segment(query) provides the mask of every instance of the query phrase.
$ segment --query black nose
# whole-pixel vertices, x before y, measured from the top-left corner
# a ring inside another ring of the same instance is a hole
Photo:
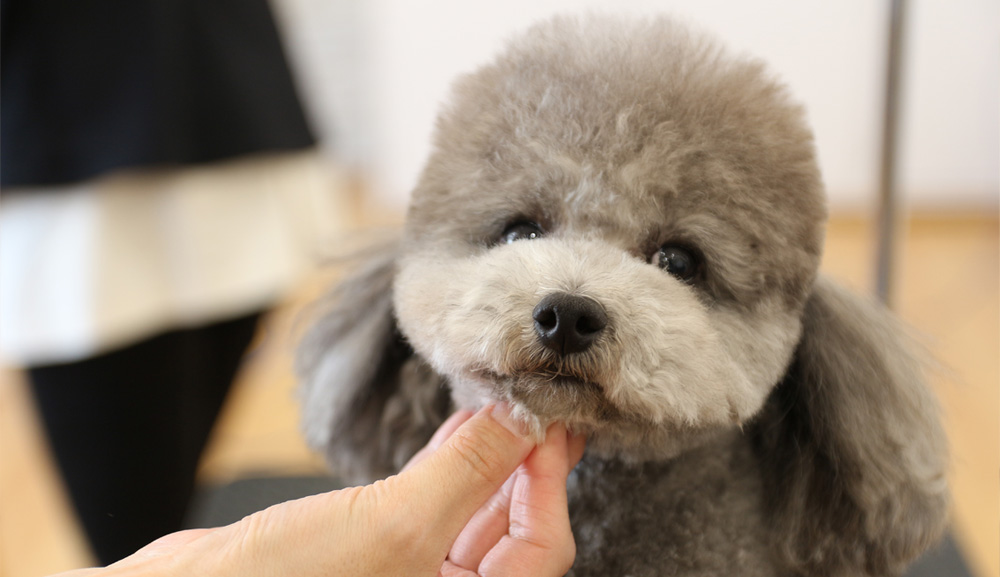
[[[533,310],[534,328],[541,342],[547,347],[562,355],[566,355],[584,351],[590,347],[607,325],[607,316],[603,307],[592,299],[560,292],[545,296]]]

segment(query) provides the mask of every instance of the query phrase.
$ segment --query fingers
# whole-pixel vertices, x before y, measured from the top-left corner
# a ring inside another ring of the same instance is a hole
[[[571,568],[575,559],[575,545],[571,532],[561,533],[548,545],[543,545],[507,535],[491,550],[480,566],[477,575],[484,577],[516,577],[527,575],[542,577],[559,577],[565,575]]]
[[[583,438],[569,435],[561,424],[554,424],[549,429],[546,442],[538,447],[528,458],[519,472],[518,480],[511,495],[508,532],[485,556],[479,566],[479,574],[492,577],[527,574],[540,575],[562,575],[569,569],[575,556],[575,547],[569,521],[566,487],[566,477],[582,456]]]
[[[399,513],[409,516],[408,521],[428,528],[426,538],[432,542],[429,546],[440,547],[442,559],[462,529],[475,513],[504,483],[533,450],[534,444],[520,427],[510,418],[509,411],[504,405],[482,409],[463,424],[443,442],[438,450],[424,457],[404,473],[387,480],[385,489],[403,502]],[[419,494],[419,500],[405,497]]]
[[[486,554],[508,533],[511,497],[520,472],[519,468],[504,484],[475,514],[452,545],[448,558],[454,565],[476,571]]]
[[[585,438],[568,434],[562,424],[553,424],[548,429],[545,442],[534,450],[526,461],[494,496],[476,514],[457,539],[449,554],[449,561],[456,566],[490,575],[499,570],[509,571],[512,563],[523,569],[519,558],[511,559],[509,555],[519,556],[524,554],[522,542],[529,542],[540,558],[555,555],[558,562],[552,566],[557,571],[565,564],[567,557],[571,564],[574,551],[566,501],[566,478],[582,456]],[[514,538],[515,542],[503,545],[496,554],[491,552],[506,538]],[[489,563],[483,563],[488,554],[495,558]],[[536,572],[533,565],[529,574],[546,574]],[[564,571],[553,574],[562,575]]]
[[[462,424],[472,417],[475,413],[468,410],[462,409],[451,415],[438,429],[427,444],[412,457],[401,470],[401,472],[408,470],[437,450],[458,428]]]

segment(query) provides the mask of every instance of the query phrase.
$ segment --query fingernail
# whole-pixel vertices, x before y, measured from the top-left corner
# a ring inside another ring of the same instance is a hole
[[[510,407],[505,403],[499,403],[493,407],[491,414],[494,419],[512,433],[520,437],[525,437],[529,434],[525,424],[513,418]]]

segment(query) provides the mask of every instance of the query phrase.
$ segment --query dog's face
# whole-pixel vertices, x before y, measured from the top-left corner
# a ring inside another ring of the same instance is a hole
[[[558,23],[533,31],[496,63],[460,80],[452,104],[439,121],[435,151],[413,196],[392,297],[400,328],[414,350],[449,380],[456,403],[472,407],[500,400],[513,404],[516,414],[540,427],[556,419],[591,435],[590,450],[637,460],[669,457],[721,429],[742,425],[755,414],[785,371],[800,334],[802,309],[818,268],[825,208],[810,135],[799,110],[756,63],[731,59],[685,33],[664,35],[662,26],[632,31],[624,43],[608,26]]]
[[[416,189],[404,235],[366,252],[361,266],[339,282],[297,356],[307,439],[354,483],[394,474],[430,438],[455,403],[468,407],[504,400],[537,431],[556,419],[589,434],[586,478],[618,475],[601,458],[641,461],[668,458],[744,423],[743,454],[756,462],[761,478],[736,485],[709,458],[695,453],[683,467],[708,487],[744,487],[751,506],[762,508],[761,537],[772,543],[779,574],[894,575],[940,536],[948,520],[946,440],[916,352],[892,314],[816,276],[826,212],[809,129],[783,89],[754,62],[734,59],[669,20],[637,21],[551,19],[520,38],[499,61],[463,79],[439,122],[435,150]],[[594,561],[642,516],[601,484],[572,488],[576,511],[596,502],[613,516],[582,543]],[[683,526],[708,527],[722,518],[682,518],[663,513]],[[654,565],[665,541],[648,557]]]

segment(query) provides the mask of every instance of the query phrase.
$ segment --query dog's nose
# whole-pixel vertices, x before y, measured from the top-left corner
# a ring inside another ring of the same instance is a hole
[[[603,307],[592,299],[561,292],[546,295],[533,310],[534,328],[541,342],[547,347],[562,355],[566,355],[584,351],[590,347],[607,325],[607,315]]]

